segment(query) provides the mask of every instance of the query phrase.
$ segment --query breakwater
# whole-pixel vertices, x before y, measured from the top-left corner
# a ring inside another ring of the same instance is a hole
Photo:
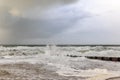
[[[105,61],[109,61],[120,62],[120,57],[109,57],[97,56],[84,56],[86,58],[91,59],[101,60]],[[66,55],[69,57],[74,57],[72,58],[79,57],[84,57],[82,56],[72,55]]]

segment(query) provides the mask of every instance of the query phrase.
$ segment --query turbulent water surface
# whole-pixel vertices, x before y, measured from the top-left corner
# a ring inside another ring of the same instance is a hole
[[[95,60],[88,59],[83,56],[97,56],[116,57],[120,57],[120,47],[110,47],[98,46],[92,47],[88,46],[78,47],[58,47],[54,46],[38,47],[29,47],[25,46],[11,47],[2,47],[1,45],[0,50],[0,64],[1,70],[0,75],[6,71],[7,72],[9,73],[7,74],[14,74],[18,76],[18,77],[14,76],[16,77],[6,76],[14,80],[20,80],[17,78],[19,77],[23,80],[33,80],[30,75],[33,75],[36,80],[48,80],[50,77],[50,80],[105,80],[110,78],[119,77],[120,75],[120,64],[119,62],[115,62]],[[83,57],[75,57],[77,58],[67,56],[68,55],[72,55],[81,56]],[[28,79],[22,79],[25,77],[21,74],[24,72]],[[1,78],[5,78],[5,76],[0,76]],[[16,72],[18,73],[14,73],[14,69]],[[1,71],[4,70],[6,70],[5,71]],[[115,80],[114,78],[113,80]],[[37,71],[39,72],[36,72]]]

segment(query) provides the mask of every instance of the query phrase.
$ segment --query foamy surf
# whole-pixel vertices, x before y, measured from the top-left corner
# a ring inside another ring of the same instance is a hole
[[[97,47],[88,47],[90,46],[84,47],[60,47],[52,46],[48,46],[46,47],[1,47],[0,49],[1,53],[0,54],[0,64],[2,65],[7,64],[11,64],[25,63],[34,64],[32,65],[41,64],[45,66],[43,67],[47,70],[50,70],[59,75],[59,76],[63,76],[65,78],[72,77],[72,80],[76,80],[75,78],[77,78],[77,80],[101,80],[105,80],[112,77],[119,77],[120,75],[120,63],[103,61],[97,60],[93,60],[85,58],[84,56],[96,56],[96,55],[101,56],[118,56],[116,57],[120,56],[120,54],[117,54],[120,52],[120,48],[118,46],[117,48],[111,47],[101,47],[103,46]],[[69,55],[83,56],[84,57],[77,57],[75,58],[66,56]],[[67,79],[69,80],[71,78]],[[118,53],[113,53],[116,52]],[[22,64],[24,65],[26,64]],[[80,78],[81,77],[83,78]]]

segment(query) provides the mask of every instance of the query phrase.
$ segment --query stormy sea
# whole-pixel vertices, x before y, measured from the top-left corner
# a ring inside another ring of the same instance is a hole
[[[60,46],[52,45],[49,45],[45,46],[0,46],[0,80],[120,80],[120,63],[119,59],[120,55],[120,46]],[[104,58],[108,58],[110,60],[108,60]],[[99,58],[94,58],[94,57],[98,57]]]

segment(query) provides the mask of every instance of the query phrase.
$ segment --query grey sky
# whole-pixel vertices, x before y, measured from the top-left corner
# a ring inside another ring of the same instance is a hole
[[[44,44],[48,43],[65,44],[120,44],[120,19],[120,1],[118,0],[0,0],[0,39],[1,43],[20,44]]]

